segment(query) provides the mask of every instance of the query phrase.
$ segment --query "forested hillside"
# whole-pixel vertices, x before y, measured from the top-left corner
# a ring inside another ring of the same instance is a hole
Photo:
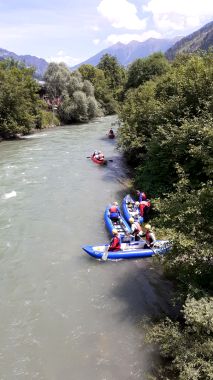
[[[200,29],[175,43],[172,47],[167,50],[165,54],[168,59],[174,59],[175,55],[176,55],[180,53],[187,53],[194,52],[199,50],[203,50],[206,51],[211,47],[213,47],[213,21],[212,21]]]
[[[145,61],[139,62],[133,71],[134,63],[127,73],[127,85],[120,113],[122,124],[119,132],[119,143],[129,163],[135,170],[135,187],[147,192],[152,199],[153,207],[153,221],[157,235],[169,238],[173,243],[173,251],[162,259],[165,271],[168,277],[175,281],[178,303],[182,305],[180,313],[173,320],[168,318],[158,322],[153,322],[148,328],[147,341],[158,344],[163,366],[156,368],[156,380],[208,380],[213,379],[213,259],[212,250],[213,222],[212,214],[213,194],[212,180],[213,166],[213,52],[180,56],[170,64],[159,57],[152,57],[152,69],[150,73]]]

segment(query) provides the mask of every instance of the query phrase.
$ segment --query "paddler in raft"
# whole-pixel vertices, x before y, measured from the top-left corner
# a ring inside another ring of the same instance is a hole
[[[154,245],[156,241],[155,233],[154,235],[153,229],[150,224],[145,224],[144,229],[145,229],[145,233],[144,231],[143,236],[145,236],[146,242],[144,246],[144,249],[148,248],[152,248]]]
[[[112,128],[109,130],[108,137],[110,138],[114,138],[115,136],[113,129]]]
[[[101,161],[103,161],[105,159],[104,154],[100,151],[95,150],[92,156],[93,157],[98,160]]]
[[[109,216],[112,221],[117,222],[119,221],[121,213],[119,207],[118,208],[118,204],[115,200],[112,205],[109,209]]]
[[[103,161],[105,158],[103,152],[99,151],[98,150],[98,155],[97,159],[101,161]]]
[[[121,250],[121,243],[119,235],[117,230],[115,229],[112,230],[113,237],[108,248],[108,251],[117,251]]]
[[[137,220],[136,222],[133,217],[130,217],[129,220],[131,227],[131,232],[134,237],[135,241],[137,241],[141,240],[142,235],[143,237],[143,232],[140,224]]]
[[[139,191],[141,190],[136,190],[136,193],[138,197],[138,201],[141,202],[146,200],[147,198],[146,193],[144,192]]]

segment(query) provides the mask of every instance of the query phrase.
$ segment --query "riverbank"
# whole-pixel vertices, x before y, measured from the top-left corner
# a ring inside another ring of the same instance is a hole
[[[26,134],[22,134],[18,133],[11,137],[5,138],[4,138],[0,136],[0,142],[5,141],[20,140],[24,140],[27,136],[41,133],[48,129],[51,129],[62,126],[60,125],[62,124],[55,125],[57,124],[48,125],[42,128],[37,128],[39,129],[33,128]]]

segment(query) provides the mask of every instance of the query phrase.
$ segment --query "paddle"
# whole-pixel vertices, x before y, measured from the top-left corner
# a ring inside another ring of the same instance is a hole
[[[159,246],[155,247],[156,249],[159,248],[162,250],[162,249],[166,249],[167,247],[167,243],[164,243],[161,247],[161,245],[158,247]],[[153,252],[156,256],[157,255],[161,253],[159,251],[159,253],[155,251],[157,250],[154,250],[154,244],[152,249],[152,247],[149,247]]]
[[[105,245],[104,254],[103,252],[102,259],[104,261],[106,261],[108,257],[109,251],[108,250],[109,246],[107,245]]]
[[[113,162],[113,160],[111,159],[109,159],[105,161]],[[87,156],[86,158],[91,158],[91,156]]]
[[[156,251],[151,247],[148,248],[156,255]]]

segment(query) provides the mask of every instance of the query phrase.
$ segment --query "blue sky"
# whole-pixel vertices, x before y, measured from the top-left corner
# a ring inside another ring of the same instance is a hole
[[[119,41],[125,43],[135,40],[142,41],[152,37],[161,38],[187,35],[213,19],[213,0],[0,0],[0,47],[14,52],[18,54],[29,54],[58,62],[63,61],[72,66],[92,56],[111,45]]]

